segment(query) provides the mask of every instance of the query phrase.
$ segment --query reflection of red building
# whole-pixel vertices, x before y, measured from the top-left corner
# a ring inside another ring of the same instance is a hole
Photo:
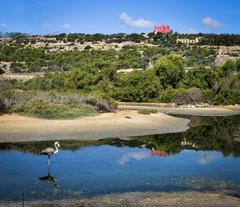
[[[159,26],[154,26],[154,32],[157,33],[169,33],[170,31],[170,26],[168,25],[163,25]]]
[[[168,155],[167,153],[163,151],[160,151],[153,149],[152,148],[151,155],[154,156],[164,157]]]

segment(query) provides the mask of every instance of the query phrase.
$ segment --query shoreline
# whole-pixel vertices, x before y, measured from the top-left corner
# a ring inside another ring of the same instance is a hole
[[[84,141],[89,140],[95,140],[105,138],[110,138],[147,135],[152,134],[159,134],[181,132],[188,129],[190,120],[183,118],[179,118],[160,113],[146,115],[138,114],[137,111],[129,110],[131,111],[126,110],[122,111],[118,111],[115,113],[106,113],[93,117],[89,117],[71,120],[50,120],[27,117],[14,114],[0,116],[0,143],[7,142],[32,141],[61,140],[80,140]]]
[[[33,207],[51,206],[58,207],[79,207],[77,206],[86,207],[115,207],[130,206],[135,207],[158,206],[163,206],[174,207],[178,206],[193,207],[234,207],[240,205],[240,199],[236,197],[222,193],[218,192],[205,192],[189,191],[184,192],[135,192],[123,193],[111,194],[96,196],[89,198],[68,199],[52,200],[43,200],[25,201],[26,206]],[[22,206],[22,201],[16,202],[0,202],[0,207],[6,206],[11,207],[18,206]]]
[[[176,117],[171,115],[183,115],[206,116],[223,116],[238,115],[240,114],[240,110],[229,109],[217,107],[213,108],[206,107],[202,108],[194,107],[196,108],[176,108],[160,107],[146,106],[126,105],[120,104],[116,113],[103,113],[98,116],[67,120],[52,120],[35,118],[13,114],[0,116],[0,143],[9,142],[39,141],[62,140],[79,140],[83,141],[92,140],[96,140],[106,138],[123,138],[133,136],[139,136],[155,134],[159,134],[174,133],[186,131],[189,127],[190,120],[185,118]],[[157,109],[159,113],[153,113],[149,115],[145,115],[137,113],[136,109],[144,109]]]
[[[173,105],[169,104],[159,104],[149,103],[151,104],[145,103],[119,103],[118,106],[118,110],[129,110],[150,109],[154,109],[161,113],[167,114],[170,115],[180,115],[201,116],[225,116],[236,115],[240,115],[240,106],[209,106],[197,107],[193,105],[177,107]]]

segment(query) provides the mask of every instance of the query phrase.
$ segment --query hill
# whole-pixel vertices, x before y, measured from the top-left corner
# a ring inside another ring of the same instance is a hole
[[[107,65],[112,65],[117,69],[149,69],[157,59],[163,55],[175,52],[182,54],[185,60],[185,67],[188,69],[197,66],[206,67],[222,65],[226,61],[230,59],[235,60],[239,58],[240,52],[240,35],[234,35],[196,34],[192,35],[188,34],[169,33],[169,34],[154,33],[144,34],[114,34],[110,35],[96,34],[91,35],[87,34],[72,34],[44,35],[30,35],[18,33],[8,33],[0,38],[1,45],[0,52],[0,73],[9,72],[34,72],[57,71],[66,71],[78,67],[85,68],[84,63],[88,63],[88,67],[93,67],[100,69]],[[89,63],[93,64],[90,66]]]
[[[96,34],[92,35],[84,34],[34,35],[14,33],[15,34],[8,34],[1,38],[0,57],[1,64],[0,69],[3,79],[0,79],[1,94],[3,105],[7,102],[9,107],[18,103],[22,98],[15,91],[23,91],[29,93],[41,91],[46,91],[52,93],[74,93],[98,95],[104,99],[131,102],[171,102],[178,105],[207,103],[214,104],[240,104],[240,82],[239,35],[193,34],[195,35],[173,33],[165,34],[158,33],[140,34],[116,34],[108,35]],[[37,95],[35,99],[41,102],[42,98]],[[53,94],[53,102],[60,102],[56,98]]]

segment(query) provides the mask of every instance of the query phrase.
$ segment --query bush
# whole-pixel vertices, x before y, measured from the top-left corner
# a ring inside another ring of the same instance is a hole
[[[206,89],[202,91],[203,97],[204,102],[210,103],[211,104],[215,94],[214,95],[214,90],[212,89]]]
[[[68,105],[83,105],[83,104],[87,105],[91,105],[96,111],[101,112],[113,112],[117,108],[117,104],[114,101],[114,100],[105,96],[93,95],[87,95],[75,93],[64,93],[52,92],[32,91],[15,91],[15,93],[10,97],[11,105],[22,104],[27,104],[35,101],[39,102],[40,101],[48,103]]]
[[[0,114],[2,114],[7,113],[8,109],[8,107],[5,101],[1,96],[0,98]]]
[[[151,113],[155,113],[159,112],[155,109],[139,109],[138,112],[139,114],[150,115]]]
[[[87,116],[92,115],[97,115],[97,113],[92,106],[83,104],[81,105],[73,105],[55,104],[51,104],[44,102],[40,101],[36,101],[31,103],[25,104],[18,104],[13,107],[12,111],[18,113],[25,115],[41,118],[50,119],[69,119]]]
[[[230,90],[223,90],[218,93],[214,98],[214,103],[217,104],[229,105],[230,104],[240,104],[240,91],[237,89],[232,89]]]
[[[165,103],[170,103],[173,99],[175,95],[175,93],[174,89],[170,86],[168,87],[167,88],[164,92],[161,98],[161,101]]]
[[[182,95],[176,96],[174,100],[174,102],[178,105],[195,104],[203,103],[202,102],[202,93],[200,89],[198,88],[192,87],[194,88],[187,89],[185,93]]]

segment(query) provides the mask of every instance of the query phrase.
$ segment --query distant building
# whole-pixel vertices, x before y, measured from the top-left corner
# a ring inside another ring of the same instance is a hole
[[[158,33],[169,33],[170,31],[170,26],[168,25],[162,25],[160,26],[154,26],[154,30],[155,34]]]
[[[199,37],[198,37],[194,39],[183,38],[181,39],[177,39],[176,41],[177,43],[190,44],[196,44],[200,42],[201,38]]]

